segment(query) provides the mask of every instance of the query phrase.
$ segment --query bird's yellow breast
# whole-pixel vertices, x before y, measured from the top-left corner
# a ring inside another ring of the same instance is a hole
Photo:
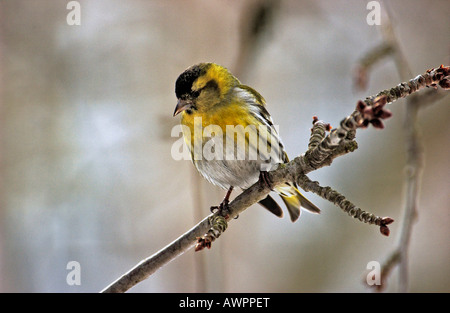
[[[227,105],[219,105],[205,112],[194,111],[190,114],[184,112],[182,113],[181,124],[187,126],[190,131],[191,138],[186,138],[188,134],[184,134],[186,142],[189,143],[189,139],[193,140],[194,136],[203,136],[202,134],[198,134],[198,129],[194,128],[201,126],[202,130],[207,126],[212,125],[216,125],[220,127],[225,135],[227,125],[236,126],[241,124],[244,128],[249,125],[254,123],[254,121],[250,121],[248,117],[251,117],[247,108],[241,105],[232,103]]]
[[[237,104],[230,104],[228,105],[219,105],[211,109],[206,112],[195,112],[195,111],[190,114],[183,112],[182,116],[181,123],[191,128],[192,131],[194,120],[196,118],[201,118],[202,126],[205,127],[209,125],[217,125],[224,129],[226,128],[226,125],[231,125],[235,126],[238,125],[247,126],[249,123],[246,118],[248,116],[249,112],[247,108],[241,105]]]

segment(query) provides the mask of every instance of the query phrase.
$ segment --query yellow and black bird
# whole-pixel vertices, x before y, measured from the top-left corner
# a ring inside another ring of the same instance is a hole
[[[288,162],[288,158],[271,117],[265,106],[265,100],[256,90],[244,85],[225,68],[214,63],[200,63],[185,70],[178,78],[175,85],[175,93],[178,100],[173,116],[181,114],[181,122],[184,139],[190,150],[193,163],[197,169],[209,182],[228,190],[225,200],[226,202],[234,186],[245,190],[258,181],[261,172],[273,170],[277,168],[279,164]],[[295,184],[286,183],[274,189],[281,197],[287,208],[292,221],[296,221],[300,214],[300,206],[314,213],[320,213],[320,210],[300,193]],[[260,204],[279,217],[283,214],[278,204],[268,195]],[[214,156],[203,155],[208,152]]]

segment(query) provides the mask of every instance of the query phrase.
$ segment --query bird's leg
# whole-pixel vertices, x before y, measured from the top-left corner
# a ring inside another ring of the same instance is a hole
[[[267,187],[271,190],[273,190],[273,186],[272,188],[273,183],[270,177],[268,172],[266,171],[260,171],[259,179],[259,183],[261,188]]]
[[[233,186],[230,186],[223,200],[219,206],[212,206],[210,209],[211,212],[214,213],[218,210],[219,214],[226,218],[228,217],[229,211],[229,200],[231,193],[233,189]]]

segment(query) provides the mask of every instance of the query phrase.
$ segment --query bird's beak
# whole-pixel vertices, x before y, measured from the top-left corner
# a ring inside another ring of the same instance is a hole
[[[191,105],[192,104],[191,101],[188,100],[178,99],[178,101],[174,112],[173,115],[174,116],[178,115],[181,112],[189,108]]]

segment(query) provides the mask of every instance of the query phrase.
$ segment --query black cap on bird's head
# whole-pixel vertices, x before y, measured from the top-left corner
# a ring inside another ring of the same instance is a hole
[[[195,80],[206,72],[205,66],[198,65],[194,65],[186,70],[177,78],[175,86],[175,93],[177,98],[180,99],[184,96],[185,97],[192,93],[192,86]]]
[[[207,64],[203,63],[192,66],[183,72],[177,79],[175,85],[175,93],[178,100],[173,116],[175,116],[181,112],[187,110],[191,108],[193,104],[193,100],[198,97],[198,91],[193,91],[192,88],[193,84],[197,79],[199,77],[205,74],[207,70]]]

